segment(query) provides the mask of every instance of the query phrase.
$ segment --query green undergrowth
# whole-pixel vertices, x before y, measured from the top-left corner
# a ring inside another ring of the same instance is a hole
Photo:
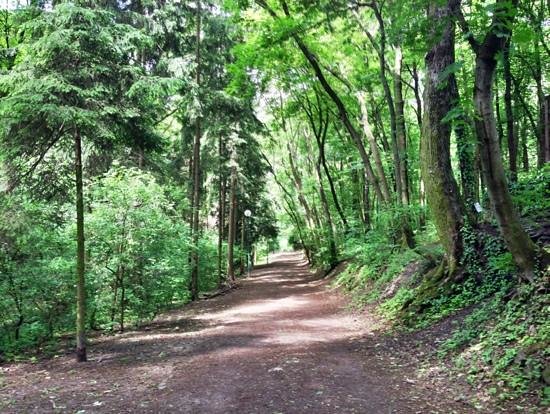
[[[450,317],[452,329],[445,334],[436,354],[453,367],[452,375],[462,375],[491,401],[512,401],[517,404],[527,401],[527,405],[550,406],[550,280],[548,269],[540,269],[533,284],[521,282],[517,269],[494,223],[486,216],[483,222],[477,229],[467,226],[463,227],[464,251],[459,274],[452,278],[446,277],[441,266],[443,255],[442,249],[436,242],[435,232],[429,223],[423,231],[416,234],[417,247],[413,250],[403,248],[390,242],[383,232],[371,231],[366,240],[350,240],[346,246],[346,256],[353,258],[334,283],[349,292],[356,306],[374,305],[377,313],[399,331],[411,332],[429,329],[440,321]],[[512,188],[513,197],[520,208],[523,222],[534,227],[539,226],[547,213],[549,168],[535,175],[527,176]]]
[[[484,248],[466,255],[463,265],[466,270],[463,280],[444,285],[420,307],[415,308],[416,313],[406,311],[407,305],[418,296],[423,286],[423,278],[435,268],[426,257],[429,250],[436,256],[438,250],[427,246],[421,255],[417,250],[402,250],[385,246],[370,246],[363,251],[373,255],[368,257],[355,251],[354,258],[334,283],[349,291],[357,308],[373,303],[378,314],[385,319],[392,322],[392,326],[398,330],[411,332],[426,329],[447,317],[455,318],[451,332],[438,348],[438,356],[455,368],[452,375],[464,374],[470,383],[481,387],[482,392],[495,401],[510,400],[519,401],[522,397],[529,398],[538,405],[548,405],[550,401],[550,389],[543,379],[550,380],[550,367],[546,362],[550,357],[550,300],[548,294],[550,290],[549,275],[540,274],[534,284],[520,284],[510,253],[505,251],[500,241],[483,234]],[[480,261],[480,255],[495,251]]]
[[[486,388],[486,392],[501,400],[512,399],[528,394],[534,397],[543,405],[548,406],[550,402],[550,389],[544,378],[548,381],[550,375],[547,363],[550,357],[550,301],[547,294],[549,283],[548,275],[539,277],[533,284],[525,284],[517,287],[511,292],[501,291],[480,304],[463,320],[450,337],[439,348],[439,357],[452,357],[456,371],[465,371],[469,382],[474,383],[490,382],[490,386]]]

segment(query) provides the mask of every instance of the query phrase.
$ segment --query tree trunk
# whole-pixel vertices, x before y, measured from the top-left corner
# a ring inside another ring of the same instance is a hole
[[[544,122],[545,118],[544,114],[545,100],[542,75],[542,65],[540,53],[539,41],[535,39],[534,46],[534,52],[535,67],[532,71],[533,77],[535,81],[537,93],[538,107],[537,150],[537,164],[538,168],[542,168],[546,162],[550,160],[546,158],[546,148],[550,148],[547,144],[545,148],[545,131]]]
[[[422,103],[420,91],[420,84],[418,72],[417,64],[418,63],[414,62],[412,68],[411,74],[413,79],[413,89],[415,97],[416,105],[416,113],[419,130],[422,131]]]
[[[233,283],[235,280],[234,255],[234,245],[236,237],[236,221],[237,199],[236,190],[237,192],[237,173],[236,168],[234,165],[231,169],[230,202],[229,222],[228,241],[228,277]]]
[[[241,278],[245,273],[245,262],[246,258],[245,245],[245,216],[243,215],[242,214],[240,222],[241,226],[240,248],[240,253],[239,264]]]
[[[324,127],[320,126],[314,133],[318,148],[318,158],[315,164],[315,170],[317,179],[319,186],[319,193],[321,204],[326,220],[326,228],[328,233],[330,269],[337,263],[338,257],[332,217],[329,204],[327,199],[322,177],[321,168],[323,158],[324,146],[328,125],[328,121]],[[308,149],[312,149],[310,145],[308,145]]]
[[[455,46],[454,23],[450,17],[459,6],[459,0],[449,0],[446,5],[435,2],[430,3],[428,10],[428,17],[436,26],[443,25],[442,30],[432,29],[431,38],[435,42],[426,57],[426,81],[424,93],[424,111],[421,160],[422,173],[426,188],[427,200],[433,216],[439,238],[446,252],[447,268],[449,274],[454,274],[459,265],[463,250],[462,236],[460,232],[463,222],[458,187],[453,175],[450,156],[450,146],[451,124],[443,120],[454,104],[454,93],[452,83],[443,81],[445,70],[455,62]]]
[[[371,221],[371,215],[370,194],[368,181],[366,177],[364,178],[363,197],[363,211],[365,231],[368,231],[370,227]]]
[[[507,131],[507,141],[509,160],[509,166],[511,181],[516,182],[517,180],[517,158],[518,146],[516,140],[516,135],[514,131],[514,119],[512,97],[512,81],[510,63],[510,42],[508,42],[503,51],[503,68],[505,84],[505,92],[504,96]]]
[[[329,258],[331,268],[337,263],[338,257],[335,239],[333,224],[329,206],[324,187],[322,178],[321,169],[320,164],[321,166],[320,156],[316,166],[316,174],[319,186],[319,192],[321,203],[326,220],[326,224],[325,226],[328,232],[329,252],[330,257]]]
[[[523,272],[524,276],[530,280],[535,268],[538,250],[521,225],[510,195],[503,166],[493,107],[492,94],[492,87],[497,63],[496,56],[504,49],[507,36],[503,36],[502,27],[507,28],[509,36],[514,17],[510,17],[505,13],[496,12],[494,16],[494,21],[482,44],[475,50],[476,56],[474,100],[476,115],[476,129],[480,150],[483,173],[487,187],[491,204],[498,222],[501,233],[516,263]],[[498,5],[506,0],[499,0]]]
[[[496,128],[498,135],[498,139],[499,147],[502,151],[502,143],[504,136],[504,130],[502,125],[503,123],[501,118],[500,99],[499,86],[498,77],[494,83],[495,93],[495,104],[496,124]]]
[[[370,181],[376,193],[380,200],[384,200],[380,187],[373,172],[367,152],[366,152],[360,135],[353,125],[343,102],[337,93],[332,87],[324,75],[316,56],[311,52],[301,37],[297,34],[292,34],[292,37],[300,50],[312,68],[321,85],[336,107],[341,121],[344,126],[350,135],[358,150]],[[274,10],[269,7],[265,1],[259,0],[255,1],[263,8],[275,19],[279,19]],[[290,13],[286,1],[282,0],[282,5],[285,15],[290,18]]]
[[[192,241],[191,270],[190,291],[192,300],[198,299],[199,258],[199,228],[200,220],[199,216],[200,208],[200,167],[201,135],[201,120],[199,114],[196,119],[195,130],[195,136],[193,148],[193,188],[192,211]],[[201,29],[201,0],[197,0],[196,23],[196,84],[200,88],[201,78],[201,73],[200,69],[201,59],[200,43]]]
[[[76,319],[76,358],[78,362],[84,362],[87,360],[86,347],[86,335],[85,331],[86,309],[85,270],[85,246],[84,223],[83,175],[82,160],[82,145],[80,132],[76,130],[74,139],[75,153],[76,202],[77,219],[76,223],[77,231],[77,260],[76,283],[77,290],[76,299],[77,304]]]
[[[521,155],[522,161],[522,168],[524,172],[528,172],[529,170],[529,158],[527,142],[528,130],[527,130],[525,121],[521,123],[521,139],[522,157]]]
[[[292,175],[292,181],[294,182],[298,195],[298,200],[304,209],[307,219],[310,223],[310,227],[319,226],[320,224],[319,220],[317,216],[308,202],[304,194],[302,181],[301,176],[298,171],[295,165],[294,161],[296,158],[294,151],[290,143],[287,143],[287,148],[289,153],[288,157],[290,168]]]
[[[386,175],[383,167],[382,158],[371,127],[368,118],[368,112],[366,103],[365,94],[359,91],[356,95],[360,104],[362,119],[361,119],[365,136],[366,136],[371,150],[371,154],[374,160],[374,164],[381,191],[386,202],[391,202],[391,195]]]
[[[544,121],[543,126],[544,138],[543,143],[544,163],[550,163],[550,95],[546,95],[544,102],[544,108],[543,119]]]
[[[125,271],[124,266],[120,266],[119,269],[119,275],[121,291],[120,302],[120,332],[124,332],[124,327],[125,307],[126,297],[125,293],[124,274]]]
[[[397,118],[396,109],[390,86],[386,76],[386,69],[387,65],[386,58],[386,36],[384,20],[376,2],[368,3],[372,9],[378,22],[381,43],[377,44],[374,37],[367,28],[363,29],[378,56],[379,64],[379,76],[390,117],[391,144],[393,157],[395,185],[397,196],[400,199],[402,195],[402,179],[400,175],[402,171],[400,163],[401,161],[397,141]],[[360,21],[358,17],[356,18]]]
[[[394,88],[395,105],[396,127],[396,135],[397,151],[399,158],[399,177],[401,181],[400,186],[400,194],[397,195],[401,198],[401,203],[406,206],[409,205],[409,189],[408,166],[405,117],[404,112],[403,85],[401,76],[402,74],[402,54],[401,49],[398,45],[395,49]]]
[[[321,155],[321,162],[326,176],[328,181],[331,194],[335,207],[341,220],[345,231],[347,231],[349,227],[348,223],[340,203],[338,197],[336,189],[334,185],[334,181],[330,172],[330,170],[327,162],[325,153],[324,148],[324,141],[320,147]]]
[[[225,216],[225,208],[226,188],[225,177],[224,177],[220,167],[219,180],[219,198],[218,205],[219,203],[218,222],[218,285],[220,288],[223,284],[224,279],[223,270],[223,240],[224,236]],[[221,147],[221,136],[219,143]],[[221,159],[220,161],[220,165],[221,167]]]

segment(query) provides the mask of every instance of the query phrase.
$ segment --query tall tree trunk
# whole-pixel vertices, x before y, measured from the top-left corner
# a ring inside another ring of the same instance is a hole
[[[320,223],[316,213],[314,211],[314,207],[311,207],[306,198],[303,189],[303,185],[300,174],[296,167],[294,162],[296,155],[290,143],[287,143],[287,148],[289,153],[288,158],[291,171],[292,175],[292,181],[294,182],[298,195],[298,200],[304,209],[307,219],[310,223],[310,227],[320,226]]]
[[[500,149],[502,150],[504,136],[503,121],[502,123],[501,112],[500,97],[498,77],[494,83],[495,92],[494,96],[495,102],[496,128],[498,135],[498,141]]]
[[[505,92],[504,96],[507,131],[507,142],[509,161],[510,177],[513,182],[517,181],[517,147],[516,136],[514,130],[514,119],[512,97],[512,80],[510,62],[510,50],[511,46],[509,41],[503,50],[503,71],[505,83]]]
[[[368,119],[368,109],[367,109],[365,93],[359,91],[356,95],[360,104],[360,106],[362,117],[361,119],[365,136],[367,137],[374,162],[375,169],[377,174],[384,200],[391,200],[391,195],[386,175],[383,167],[382,158],[374,135]]]
[[[415,97],[416,105],[416,113],[418,125],[420,132],[422,129],[422,120],[423,116],[422,109],[422,102],[420,90],[420,84],[418,72],[417,64],[418,63],[414,62],[412,67],[411,74],[413,81],[413,89]]]
[[[530,280],[536,265],[536,259],[539,253],[543,254],[531,240],[521,225],[510,195],[504,171],[494,113],[492,97],[492,89],[497,62],[496,57],[498,53],[502,52],[510,35],[514,17],[510,15],[508,0],[498,0],[491,26],[482,43],[478,43],[470,36],[469,38],[476,55],[474,98],[474,102],[476,114],[475,121],[484,178],[493,210],[498,222],[501,233],[517,265],[522,271],[525,278]],[[513,0],[514,11],[518,0]]]
[[[521,143],[522,157],[521,155],[522,163],[522,168],[524,172],[528,172],[529,170],[529,158],[527,142],[528,131],[526,127],[526,122],[524,121],[520,124],[521,126]]]
[[[474,212],[474,203],[478,201],[478,195],[476,189],[477,183],[475,155],[475,148],[470,141],[470,133],[466,119],[464,114],[456,121],[454,128],[456,136],[457,151],[459,160],[460,180],[462,191],[462,196],[466,206],[466,212],[470,221],[475,223],[476,219]],[[458,93],[457,89],[457,104],[459,104]]]
[[[349,226],[340,203],[334,183],[326,158],[325,148],[327,131],[330,123],[330,115],[324,106],[319,92],[316,89],[316,100],[317,105],[312,105],[306,94],[305,103],[301,101],[301,106],[306,114],[315,138],[324,171],[328,181],[331,194],[335,206],[343,225],[344,229],[347,233]],[[313,113],[316,111],[316,115]]]
[[[542,63],[540,53],[539,41],[535,39],[534,46],[534,52],[535,67],[532,72],[535,81],[537,93],[538,107],[537,149],[538,147],[537,156],[537,164],[538,168],[542,168],[546,162],[550,161],[550,158],[546,160],[546,149],[550,148],[550,144],[545,146],[545,133],[544,122],[545,118],[544,114],[545,100],[542,75]]]
[[[463,107],[459,107],[460,113],[453,123],[456,139],[457,152],[459,161],[460,181],[462,192],[462,199],[466,207],[465,212],[471,224],[477,223],[477,214],[474,205],[479,199],[479,170],[477,167],[477,145],[472,135],[473,130],[472,121],[467,115]],[[461,106],[461,101],[456,76],[451,76],[449,80],[455,102],[455,106]]]
[[[321,171],[321,161],[320,156],[316,165],[316,174],[319,186],[319,191],[320,199],[322,207],[326,220],[326,224],[325,226],[328,233],[329,251],[329,256],[330,268],[333,268],[337,262],[338,258],[332,218],[326,194],[324,187],[323,182]]]
[[[370,227],[371,221],[371,216],[370,212],[371,212],[369,184],[365,176],[364,182],[363,193],[363,211],[365,231],[368,231]]]
[[[342,208],[340,203],[334,183],[326,158],[324,147],[324,141],[320,147],[321,155],[321,161],[329,186],[330,191],[335,207],[342,222],[345,231],[348,231],[349,225]]]
[[[224,237],[225,215],[225,209],[226,187],[225,178],[222,171],[221,165],[221,161],[220,159],[219,184],[219,197],[218,204],[219,208],[218,217],[218,285],[220,288],[223,284],[224,279],[223,270],[223,241]],[[221,147],[221,135],[219,143]]]
[[[245,262],[246,258],[245,245],[245,218],[244,213],[241,217],[240,221],[241,229],[240,227],[241,232],[240,243],[240,253],[239,264],[241,278],[245,273]]]
[[[228,254],[227,258],[228,262],[228,277],[233,283],[235,280],[234,255],[234,246],[236,237],[236,233],[237,203],[237,171],[235,165],[231,169],[230,199],[229,223],[228,240]]]
[[[550,163],[550,95],[547,95],[544,100],[543,123],[543,145],[544,159],[544,163]]]
[[[402,194],[402,179],[400,175],[402,171],[400,164],[401,160],[398,148],[397,137],[397,115],[393,97],[391,91],[390,85],[386,76],[387,61],[386,60],[386,38],[385,25],[380,8],[376,2],[367,3],[372,8],[378,23],[380,38],[379,45],[376,41],[374,37],[367,28],[362,25],[359,17],[356,13],[356,19],[361,25],[371,44],[375,50],[378,56],[379,70],[379,76],[390,117],[391,144],[394,166],[394,170],[395,186],[398,199],[400,199]]]
[[[75,155],[76,200],[76,205],[77,219],[76,223],[77,231],[77,244],[76,299],[77,306],[76,317],[76,358],[78,362],[83,362],[87,361],[85,324],[86,316],[86,301],[85,278],[85,246],[84,223],[83,175],[82,160],[82,142],[80,132],[76,130],[74,139]]]
[[[199,258],[199,233],[200,215],[200,189],[201,185],[200,170],[201,132],[201,120],[200,115],[197,115],[195,127],[195,135],[193,149],[193,189],[192,212],[192,237],[193,245],[191,259],[191,278],[190,283],[191,299],[194,300],[198,299]],[[201,79],[201,71],[200,67],[201,63],[200,39],[201,35],[201,0],[197,0],[196,21],[196,81],[197,87],[200,87]]]
[[[120,299],[120,332],[124,332],[125,313],[126,297],[125,292],[125,288],[124,275],[125,271],[124,266],[120,266],[119,269],[119,276],[121,292]]]
[[[400,170],[399,177],[401,181],[400,189],[401,193],[398,195],[401,199],[401,203],[405,206],[409,204],[409,188],[408,165],[406,134],[403,93],[402,70],[402,53],[401,49],[398,45],[395,50],[394,85],[395,108],[396,124],[396,137],[397,149],[399,157],[399,168]]]
[[[463,243],[460,231],[463,223],[458,187],[453,175],[450,156],[450,146],[451,124],[443,121],[454,104],[454,92],[452,83],[443,81],[445,70],[455,62],[455,38],[454,29],[455,25],[451,17],[459,6],[459,0],[448,0],[447,5],[436,1],[430,3],[428,9],[428,17],[438,27],[430,33],[431,41],[435,42],[426,57],[426,80],[424,94],[424,114],[421,153],[421,164],[423,178],[426,186],[427,200],[433,216],[439,238],[445,250],[448,269],[449,274],[453,274],[458,268],[463,250]]]
[[[326,220],[326,228],[328,233],[330,269],[332,269],[338,261],[338,255],[335,237],[332,217],[323,182],[321,170],[321,165],[323,164],[324,154],[324,148],[329,122],[328,118],[324,124],[325,125],[320,124],[317,129],[312,125],[313,130],[318,149],[318,156],[317,161],[315,164],[315,170],[317,179],[319,186],[319,192],[321,204]],[[309,153],[313,149],[308,145]]]

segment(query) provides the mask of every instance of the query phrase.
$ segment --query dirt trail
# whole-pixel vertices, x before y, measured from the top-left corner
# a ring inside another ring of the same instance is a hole
[[[410,370],[392,362],[393,355],[377,351],[379,343],[370,320],[345,311],[346,301],[342,296],[327,288],[327,281],[317,280],[299,254],[281,254],[269,265],[258,268],[238,289],[224,296],[195,303],[181,311],[170,313],[142,330],[99,339],[90,347],[90,363],[77,365],[69,355],[34,364],[17,364],[4,367],[0,379],[0,413],[46,413],[50,412],[85,413],[408,413],[470,412],[465,406],[445,404],[445,396],[418,386],[408,375],[414,375]]]

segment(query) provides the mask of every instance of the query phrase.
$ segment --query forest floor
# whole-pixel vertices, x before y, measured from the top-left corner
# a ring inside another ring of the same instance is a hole
[[[380,322],[369,312],[350,311],[347,298],[330,288],[330,280],[311,273],[299,253],[279,254],[272,263],[255,269],[250,278],[240,281],[238,288],[222,296],[193,303],[180,310],[167,313],[149,325],[136,331],[96,338],[89,348],[89,363],[77,364],[70,354],[34,363],[9,364],[0,367],[0,412],[5,413],[264,413],[464,413],[497,411],[479,405],[475,407],[467,393],[472,391],[459,377],[451,382],[429,353],[435,349],[434,338],[442,338],[450,328],[446,322],[420,334],[382,334]]]

